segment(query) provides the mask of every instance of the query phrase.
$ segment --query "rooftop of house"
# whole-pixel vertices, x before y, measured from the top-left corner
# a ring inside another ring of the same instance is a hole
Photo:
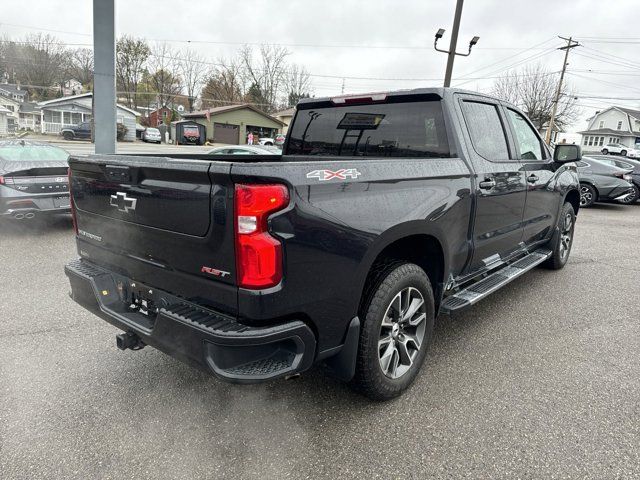
[[[601,129],[588,130],[577,132],[577,133],[581,134],[596,135],[600,134],[604,135],[625,136],[635,136],[638,134],[627,130],[617,130],[609,128],[599,128]]]
[[[10,94],[14,94],[22,96],[26,96],[28,93],[27,91],[21,88],[19,84],[0,83],[0,90],[2,90]]]

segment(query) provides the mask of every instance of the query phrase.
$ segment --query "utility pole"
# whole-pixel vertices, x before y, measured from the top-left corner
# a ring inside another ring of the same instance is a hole
[[[567,41],[567,45],[559,48],[559,50],[565,50],[565,53],[563,65],[556,93],[548,126],[545,137],[545,143],[549,146],[551,139],[552,131],[554,127],[555,117],[557,112],[557,108],[562,89],[563,80],[568,62],[568,58],[569,50],[580,45],[578,42],[574,42],[571,37],[567,38],[558,36],[562,39]]]
[[[438,31],[435,36],[434,47],[435,50],[440,52],[447,53],[448,57],[444,83],[444,87],[450,87],[455,56],[469,56],[471,52],[472,47],[477,44],[479,37],[475,35],[470,42],[468,51],[466,54],[458,53],[456,51],[463,4],[463,0],[457,0],[457,2],[454,17],[453,29],[450,43],[449,50],[438,49],[437,44],[438,40],[443,37],[445,30],[441,28]]]

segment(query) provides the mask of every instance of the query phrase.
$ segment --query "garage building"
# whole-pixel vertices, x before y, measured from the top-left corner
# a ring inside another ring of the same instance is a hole
[[[246,144],[249,131],[259,137],[273,137],[283,129],[284,123],[251,105],[245,104],[241,105],[225,106],[183,114],[184,120],[189,119],[205,126],[208,141],[216,143],[229,144]]]

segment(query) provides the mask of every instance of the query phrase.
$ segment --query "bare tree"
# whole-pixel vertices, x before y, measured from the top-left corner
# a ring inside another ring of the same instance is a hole
[[[13,62],[16,80],[28,85],[30,89],[38,92],[40,98],[48,98],[51,86],[65,80],[70,62],[70,51],[55,37],[49,34],[38,33],[27,35],[23,43],[15,48]]]
[[[196,98],[201,88],[208,71],[208,67],[202,57],[196,52],[190,49],[186,49],[180,53],[177,61],[177,65],[183,82],[187,97],[189,111],[193,111]]]
[[[496,96],[512,103],[525,111],[535,126],[540,130],[549,123],[557,88],[558,74],[545,69],[542,65],[528,66],[519,71],[510,72],[495,81],[492,93]],[[574,122],[579,113],[579,108],[576,103],[576,98],[568,85],[564,82],[554,122],[558,127],[562,128]]]
[[[80,48],[73,51],[72,58],[72,74],[74,78],[80,82],[84,86],[89,88],[93,81],[94,62],[93,50],[86,48]]]
[[[201,93],[201,99],[203,108],[207,108],[232,104],[236,104],[244,101],[245,89],[245,84],[242,66],[240,62],[236,60],[229,61],[220,60],[218,65],[211,71],[206,81]]]
[[[131,108],[137,107],[138,103],[137,93],[138,87],[144,73],[144,68],[151,52],[149,47],[145,40],[131,37],[126,35],[117,40],[116,51],[116,77],[119,90],[126,100],[127,105]]]
[[[238,52],[248,79],[251,86],[250,90],[255,93],[251,96],[254,100],[260,99],[266,104],[262,108],[269,112],[276,110],[278,97],[285,80],[287,69],[287,65],[286,60],[290,53],[287,49],[281,46],[267,45],[261,45],[259,48],[259,58],[256,60],[253,55],[253,49],[246,45]]]
[[[286,107],[294,107],[302,98],[307,98],[311,96],[312,89],[311,86],[310,75],[304,67],[294,64],[289,69],[285,77],[286,99]]]
[[[167,106],[172,104],[176,96],[180,95],[182,88],[182,80],[179,75],[173,74],[177,69],[177,58],[173,50],[168,44],[163,42],[155,45],[152,49],[148,63],[150,75],[150,82],[154,89],[156,96],[158,107]]]

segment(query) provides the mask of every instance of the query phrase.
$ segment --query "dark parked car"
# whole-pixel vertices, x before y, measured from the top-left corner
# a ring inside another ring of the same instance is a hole
[[[83,122],[76,125],[68,127],[61,129],[60,134],[65,140],[84,139],[90,139],[92,134],[91,123],[89,122]]]
[[[580,181],[580,205],[583,207],[591,207],[595,202],[602,201],[616,201],[624,203],[635,195],[630,168],[622,168],[602,162],[596,158],[591,156],[585,156],[577,164]]]
[[[69,154],[63,149],[46,144],[22,140],[11,140],[9,141],[0,141],[0,216],[18,220],[34,218],[36,215],[57,213],[70,213],[69,191],[67,174]]]
[[[345,97],[305,99],[299,104],[281,155],[172,155],[160,157],[118,155],[71,157],[70,172],[79,258],[66,266],[74,300],[123,331],[116,339],[120,349],[139,349],[148,344],[232,382],[257,382],[305,371],[315,363],[324,362],[336,376],[375,400],[397,396],[412,383],[426,357],[437,314],[464,310],[538,265],[560,270],[569,258],[580,197],[575,161],[580,159],[579,145],[558,146],[553,157],[527,117],[512,105],[486,95],[461,90],[436,88]],[[504,299],[502,307],[508,316],[513,299]]]
[[[626,170],[632,169],[630,173],[631,177],[631,181],[633,188],[633,194],[620,202],[624,203],[636,203],[640,198],[640,161],[631,159],[630,158],[620,159],[615,157],[592,155],[591,157],[596,159],[600,162]]]

